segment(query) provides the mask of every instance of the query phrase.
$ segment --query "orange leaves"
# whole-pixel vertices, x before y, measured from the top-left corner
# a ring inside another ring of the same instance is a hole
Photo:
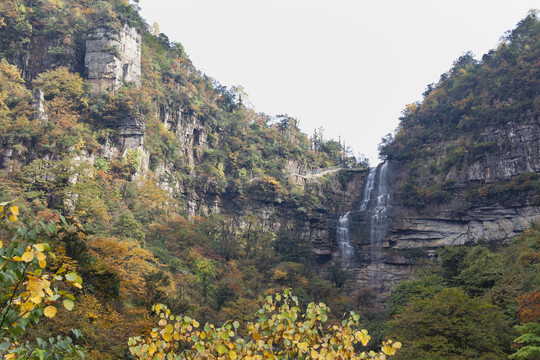
[[[93,238],[88,241],[89,248],[89,254],[102,261],[105,265],[119,276],[121,280],[120,287],[121,293],[128,295],[134,298],[144,296],[144,289],[139,285],[144,283],[144,275],[156,271],[157,265],[157,261],[149,250],[143,249],[138,242],[127,240],[121,240],[114,238]]]
[[[530,294],[521,296],[518,299],[520,303],[517,312],[520,319],[522,323],[535,322],[539,321],[540,317],[540,291],[534,291]]]

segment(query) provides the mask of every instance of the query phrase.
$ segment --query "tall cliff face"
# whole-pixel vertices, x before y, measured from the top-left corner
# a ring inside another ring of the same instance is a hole
[[[369,228],[373,229],[375,214],[356,211],[350,215],[350,240],[355,249],[355,261],[348,269],[354,279],[350,285],[353,289],[370,289],[383,298],[388,295],[395,284],[410,275],[416,261],[424,259],[437,260],[437,249],[444,246],[468,245],[494,241],[502,243],[529,227],[531,223],[540,221],[540,116],[538,110],[537,61],[540,49],[537,43],[540,28],[535,14],[531,14],[518,24],[517,28],[506,35],[505,42],[478,61],[469,54],[460,57],[449,72],[442,75],[439,83],[430,85],[425,93],[423,102],[409,105],[403,112],[400,124],[394,135],[383,139],[380,154],[388,160],[388,203],[384,211],[387,223],[381,245],[381,256],[373,257],[373,241]]]
[[[411,275],[417,261],[437,260],[437,249],[446,246],[470,245],[494,241],[502,243],[525,230],[534,222],[540,223],[540,119],[487,127],[476,141],[465,137],[447,142],[430,143],[430,156],[424,156],[421,161],[389,161],[388,166],[388,200],[384,216],[385,226],[379,256],[374,257],[373,229],[376,213],[374,200],[384,195],[372,190],[370,205],[363,204],[366,200],[361,198],[370,182],[365,175],[356,185],[349,199],[354,199],[348,207],[340,209],[324,222],[314,223],[311,228],[320,227],[318,234],[324,236],[313,236],[314,251],[331,263],[340,264],[340,256],[334,230],[337,223],[337,215],[352,211],[349,217],[349,237],[354,249],[354,261],[345,269],[351,276],[347,286],[351,292],[368,292],[377,299],[384,301],[394,286]],[[425,202],[421,205],[415,205],[408,196],[408,186],[414,179],[415,187],[426,189],[419,196]],[[461,156],[448,166],[448,148],[453,150],[465,143],[470,151],[463,151]],[[373,180],[375,190],[380,179],[376,176]],[[372,212],[365,211],[365,207],[372,207]]]
[[[119,32],[104,28],[98,28],[93,30],[87,37],[84,61],[85,71],[84,69],[85,76],[92,87],[94,91],[105,90],[114,91],[124,84],[133,82],[137,87],[141,85],[141,36],[136,30],[125,24]]]
[[[540,118],[533,118],[524,123],[509,122],[501,126],[489,126],[482,134],[482,138],[471,145],[486,144],[490,147],[481,153],[464,153],[461,159],[442,174],[433,175],[432,179],[423,179],[427,182],[448,183],[447,187],[444,191],[449,195],[447,201],[430,204],[420,209],[398,203],[393,210],[393,219],[389,239],[392,248],[403,249],[419,247],[432,249],[443,245],[462,245],[481,241],[502,240],[509,238],[524,230],[531,222],[540,220],[540,206],[536,181],[536,173],[540,172]],[[415,171],[424,174],[430,174],[430,166],[441,164],[446,157],[435,154],[444,154],[444,147],[449,147],[448,143],[438,143],[434,156],[424,159],[423,166],[417,165]],[[411,163],[395,162],[393,166],[394,170],[394,183],[403,184],[407,182],[412,167]],[[393,189],[399,195],[400,188]]]

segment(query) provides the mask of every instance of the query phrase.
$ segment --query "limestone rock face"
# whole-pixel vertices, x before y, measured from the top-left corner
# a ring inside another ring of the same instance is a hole
[[[134,29],[125,24],[120,32],[115,32],[111,30],[103,28],[97,28],[89,35],[86,41],[86,49],[84,61],[85,73],[86,77],[94,90],[116,90],[122,85],[129,82],[133,82],[136,86],[140,86],[141,80],[141,35]]]
[[[313,223],[310,228],[311,232],[313,251],[329,264],[340,265],[339,253],[335,233],[338,216],[345,212],[353,210],[349,217],[349,237],[354,249],[354,261],[344,269],[352,276],[347,285],[351,292],[368,292],[381,303],[396,284],[411,275],[416,262],[422,259],[436,260],[439,247],[465,245],[493,241],[504,242],[525,230],[533,222],[540,222],[540,201],[534,191],[515,193],[503,199],[495,197],[486,197],[480,200],[471,196],[475,189],[490,186],[505,187],[521,175],[540,172],[540,119],[532,119],[527,122],[517,123],[509,122],[502,125],[489,127],[476,139],[459,139],[454,141],[432,144],[432,154],[426,157],[405,162],[390,161],[388,188],[391,200],[387,212],[387,230],[382,245],[382,251],[379,258],[374,259],[370,239],[371,215],[357,210],[365,176],[354,185],[350,182],[351,192],[344,196],[336,196],[339,191],[323,200],[324,206],[328,212],[326,221]],[[419,208],[404,205],[401,184],[410,179],[411,173],[419,174],[415,180],[419,187],[442,183],[451,179],[450,201],[428,204]],[[466,152],[461,161],[444,168],[444,151],[449,145],[469,143],[470,149],[479,148],[478,143],[488,147],[484,152]],[[445,170],[433,173],[429,168],[435,166]],[[346,198],[353,202],[344,206],[342,201]],[[410,171],[413,166],[417,168],[415,172]]]
[[[84,52],[83,46],[77,42],[67,41],[63,37],[45,36],[32,36],[28,45],[28,54],[12,61],[21,69],[21,75],[25,81],[30,82],[37,77],[40,73],[60,67],[65,67],[72,72],[81,72],[82,68],[82,60]]]
[[[195,115],[178,107],[170,106],[160,106],[158,112],[158,116],[168,130],[175,134],[177,139],[181,142],[184,153],[185,160],[189,166],[193,167],[200,161],[203,154],[209,147],[209,136],[212,129],[205,124],[204,120],[199,118]]]
[[[457,165],[432,180],[442,182],[449,179],[454,181],[451,190],[452,198],[448,203],[433,204],[421,209],[407,207],[397,202],[392,211],[392,223],[388,238],[392,248],[399,249],[409,249],[418,247],[431,249],[447,245],[460,245],[487,241],[508,239],[524,230],[531,222],[540,220],[540,207],[537,201],[525,194],[512,197],[505,201],[498,199],[470,200],[467,195],[476,187],[503,184],[522,174],[540,172],[540,119],[532,119],[528,122],[519,124],[509,122],[497,127],[488,127],[481,136],[483,142],[491,144],[489,150],[482,154],[470,155],[465,156],[461,165]],[[398,185],[406,179],[410,164],[394,164],[394,178],[392,182]],[[438,158],[424,160],[423,163],[437,162]],[[399,188],[394,186],[393,190],[399,199]],[[445,144],[440,144],[441,149]]]
[[[496,144],[495,151],[486,153],[484,161],[476,161],[472,163],[460,174],[463,180],[474,181],[494,182],[509,178],[523,173],[536,172],[540,171],[540,119],[531,119],[529,123],[519,124],[511,122],[505,124],[500,127],[489,127],[482,135],[485,140]]]
[[[40,89],[35,89],[33,93],[32,101],[31,106],[36,110],[36,114],[34,115],[34,119],[39,121],[43,121],[47,119],[48,118],[44,105],[44,94],[42,90]]]

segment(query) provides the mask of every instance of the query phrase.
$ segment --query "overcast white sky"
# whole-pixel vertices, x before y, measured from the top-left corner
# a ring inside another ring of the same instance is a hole
[[[224,85],[243,85],[257,111],[273,115],[285,113],[300,120],[300,128],[310,136],[315,128],[323,127],[326,139],[342,139],[358,153],[368,155],[372,165],[377,165],[377,146],[383,136],[395,129],[402,109],[408,103],[420,100],[427,85],[437,81],[442,73],[450,69],[454,60],[467,51],[472,51],[478,58],[497,45],[501,36],[516,25],[533,8],[540,8],[540,0],[371,0],[163,0],[140,0],[141,14],[149,24],[158,23],[161,31],[171,40],[182,43],[195,66]]]

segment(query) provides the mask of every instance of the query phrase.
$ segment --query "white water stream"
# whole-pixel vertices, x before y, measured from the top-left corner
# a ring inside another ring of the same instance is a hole
[[[337,240],[339,248],[342,268],[346,268],[351,262],[353,258],[354,254],[354,247],[350,244],[349,229],[349,212],[340,217],[338,221],[336,232],[337,236]]]
[[[386,234],[387,226],[387,211],[390,198],[388,183],[388,164],[385,162],[380,166],[370,169],[364,187],[361,200],[358,211],[366,213],[366,218],[370,219],[369,237],[370,243],[370,259],[371,263],[377,263],[382,257],[382,253],[383,241]],[[350,244],[349,231],[349,217],[350,213],[346,213],[339,218],[336,231],[341,260],[342,268],[347,268],[351,263],[354,257],[354,247]]]
[[[379,169],[374,184],[374,189],[369,192],[374,197],[367,202],[371,202],[370,206],[364,211],[369,211],[371,216],[370,233],[370,256],[371,262],[375,262],[381,259],[383,242],[387,228],[387,212],[390,196],[388,189],[388,165],[385,161]]]

